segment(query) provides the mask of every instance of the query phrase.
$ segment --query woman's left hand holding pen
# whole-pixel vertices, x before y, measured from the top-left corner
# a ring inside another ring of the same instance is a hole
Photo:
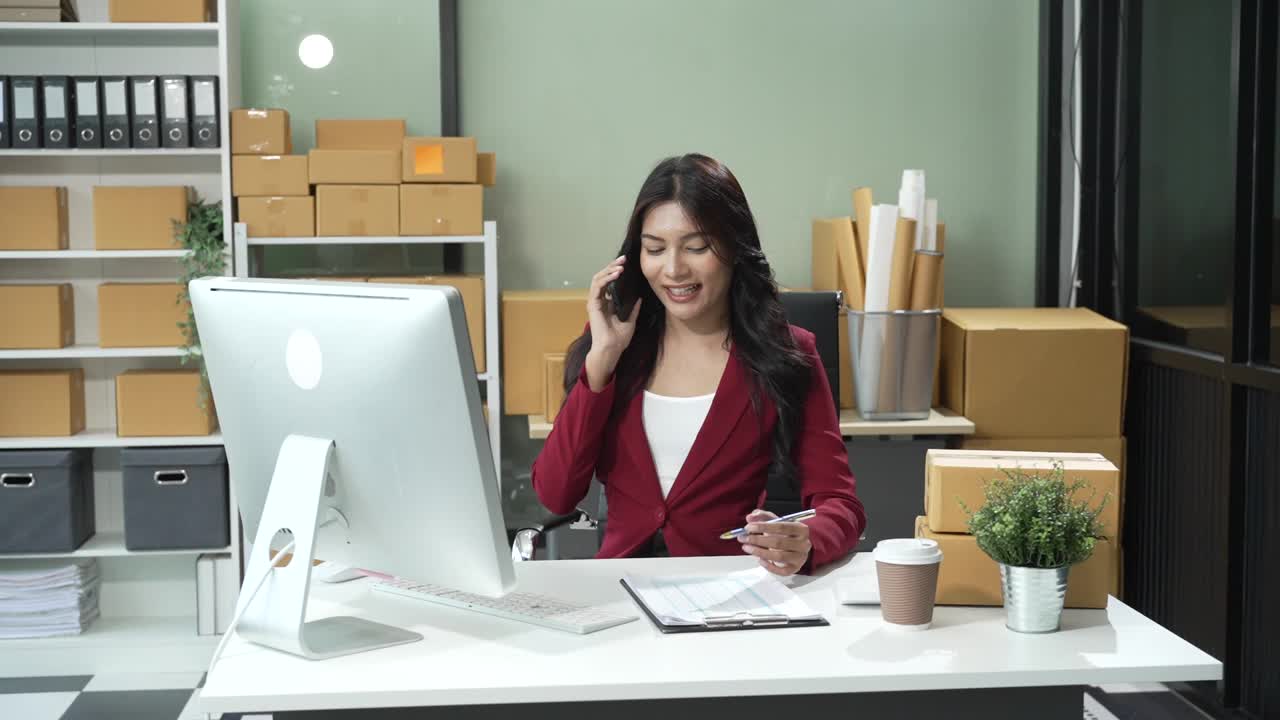
[[[768,511],[756,509],[746,516],[746,534],[738,538],[745,552],[757,557],[762,567],[775,574],[783,576],[793,575],[803,567],[812,549],[808,526],[802,522],[777,522],[765,524],[765,521],[775,519],[776,515]]]

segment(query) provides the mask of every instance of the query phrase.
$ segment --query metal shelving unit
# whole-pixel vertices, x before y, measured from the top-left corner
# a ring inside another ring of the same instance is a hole
[[[165,551],[129,551],[123,537],[123,483],[118,448],[222,445],[221,434],[193,437],[118,437],[115,428],[114,376],[125,369],[177,367],[183,350],[175,347],[107,348],[98,347],[97,286],[104,281],[140,282],[176,280],[184,250],[98,250],[94,248],[92,190],[95,185],[189,185],[208,200],[230,200],[229,108],[239,105],[238,1],[218,0],[218,22],[193,24],[31,23],[0,23],[0,65],[8,75],[217,75],[220,83],[221,147],[213,149],[0,149],[0,185],[54,185],[67,187],[70,249],[53,251],[0,251],[0,283],[70,283],[74,291],[76,345],[54,350],[0,350],[0,369],[82,367],[85,373],[85,413],[88,429],[70,437],[0,437],[0,450],[26,449],[91,448],[94,453],[96,534],[70,553],[0,555],[0,569],[25,566],[43,559],[97,558],[102,568],[101,615],[82,635],[58,638],[0,641],[0,675],[85,674],[97,672],[199,672],[205,668],[218,637],[198,635],[195,557],[205,553],[228,554],[239,564],[238,513],[233,488],[227,510],[232,543],[227,547]],[[89,21],[107,19],[107,0],[79,0],[80,18]],[[223,208],[230,243],[230,203]]]

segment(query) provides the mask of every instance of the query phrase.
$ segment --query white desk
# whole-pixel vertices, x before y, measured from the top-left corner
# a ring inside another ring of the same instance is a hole
[[[1003,608],[937,608],[933,629],[916,633],[891,632],[881,621],[878,608],[840,606],[835,593],[837,578],[874,570],[869,555],[861,555],[818,578],[798,578],[797,589],[831,621],[831,627],[662,635],[645,619],[582,637],[370,592],[367,580],[313,589],[310,618],[352,613],[423,633],[425,641],[315,663],[234,639],[208,675],[199,704],[203,712],[270,712],[434,706],[470,706],[468,715],[491,717],[524,717],[533,704],[626,701],[629,709],[638,701],[713,698],[721,710],[747,697],[756,709],[771,696],[810,696],[814,703],[844,694],[844,708],[867,708],[875,697],[896,710],[907,710],[895,698],[928,697],[953,709],[977,693],[985,704],[1012,705],[1041,719],[1058,717],[1051,709],[1027,708],[1018,688],[1033,688],[1075,701],[1074,718],[1080,718],[1079,686],[1106,683],[1219,680],[1222,664],[1115,599],[1108,610],[1067,610],[1062,632],[1037,636],[1013,634],[1003,626]],[[750,567],[753,559],[729,558],[537,562],[518,565],[521,588],[634,610],[617,579],[625,572],[658,574],[715,573]],[[681,700],[695,706],[711,700]]]

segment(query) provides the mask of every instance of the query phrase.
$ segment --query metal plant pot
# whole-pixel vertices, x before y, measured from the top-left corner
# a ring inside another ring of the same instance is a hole
[[[1023,633],[1049,633],[1059,630],[1070,566],[1049,569],[1008,566],[1000,563],[1003,597],[1007,616],[1006,625],[1012,631]]]

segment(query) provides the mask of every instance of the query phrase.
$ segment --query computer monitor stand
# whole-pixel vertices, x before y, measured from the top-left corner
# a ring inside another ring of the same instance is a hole
[[[321,525],[322,510],[344,523],[340,513],[324,504],[325,492],[334,445],[332,440],[289,434],[281,444],[246,574],[246,582],[238,602],[245,606],[238,627],[239,634],[253,642],[310,659],[323,659],[421,640],[422,635],[399,628],[348,616],[331,617],[309,622],[305,621],[316,535]],[[291,532],[294,541],[293,556],[286,566],[271,569],[271,541],[280,530]],[[270,575],[255,595],[252,588],[267,571]]]

